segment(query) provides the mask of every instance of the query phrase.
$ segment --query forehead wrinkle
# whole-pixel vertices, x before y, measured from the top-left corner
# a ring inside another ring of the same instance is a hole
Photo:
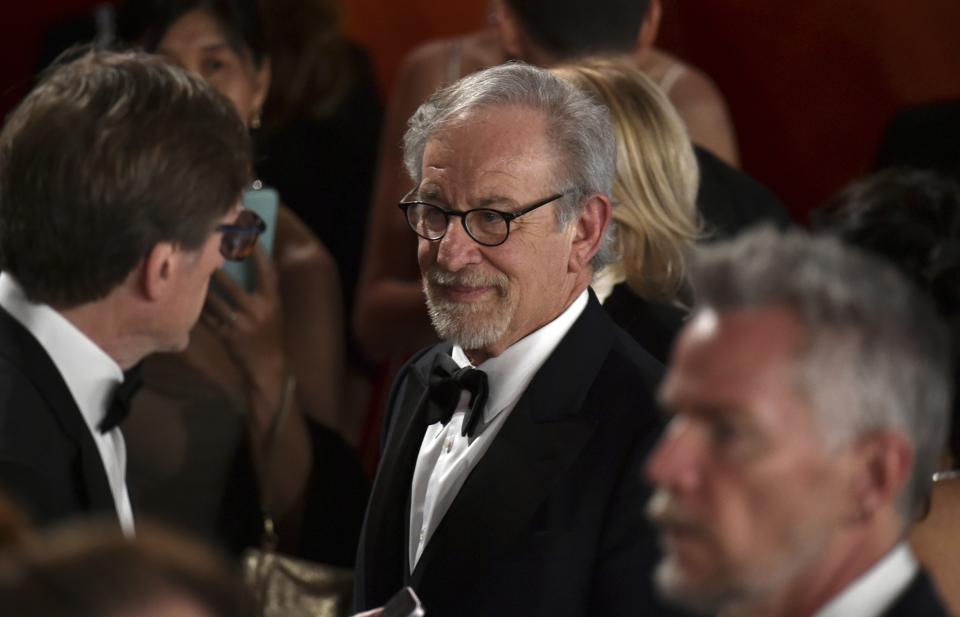
[[[447,123],[430,137],[425,145],[424,155],[430,155],[422,163],[424,170],[448,162],[448,157],[452,160],[448,166],[475,185],[507,179],[521,189],[534,179],[521,175],[521,170],[545,172],[546,177],[535,180],[551,182],[555,173],[554,152],[550,138],[534,128],[547,129],[546,122],[541,113],[536,111],[530,120],[533,124],[517,124],[517,115],[503,115],[511,106],[507,106],[507,110],[503,108],[480,109],[461,115],[451,122]],[[532,111],[523,107],[521,115],[527,115]],[[545,154],[550,158],[549,165],[544,165]],[[487,176],[503,176],[492,180]]]
[[[474,208],[484,208],[502,204],[507,207],[516,206],[519,202],[504,191],[502,182],[489,181],[490,176],[499,176],[504,175],[514,181],[519,182],[519,176],[505,171],[497,170],[488,170],[479,172],[480,177],[474,180],[469,178],[465,183],[450,179],[447,167],[442,165],[427,165],[424,176],[418,191],[419,198],[443,198],[453,201],[451,195],[466,194],[465,199],[468,205]],[[471,190],[471,186],[481,186],[476,191]],[[487,188],[483,185],[497,185]],[[463,184],[468,185],[465,190]],[[429,172],[435,172],[432,176]]]

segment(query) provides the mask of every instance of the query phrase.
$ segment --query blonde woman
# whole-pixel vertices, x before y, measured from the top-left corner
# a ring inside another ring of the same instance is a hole
[[[674,336],[687,312],[683,291],[687,256],[700,234],[701,226],[695,203],[699,180],[697,162],[684,124],[662,91],[639,70],[623,59],[596,58],[554,68],[553,72],[608,107],[617,132],[617,173],[613,193],[615,230],[620,260],[597,274],[593,286],[612,317],[652,354],[665,362]]]

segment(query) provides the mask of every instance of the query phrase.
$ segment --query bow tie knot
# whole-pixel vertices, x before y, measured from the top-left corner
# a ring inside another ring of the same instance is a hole
[[[124,380],[116,386],[112,394],[111,402],[103,419],[98,426],[101,433],[106,433],[119,426],[130,413],[132,399],[142,385],[143,380],[139,363],[124,373]]]
[[[439,421],[444,424],[448,423],[456,409],[463,391],[470,392],[469,408],[465,418],[461,434],[475,436],[489,395],[489,389],[486,372],[470,367],[459,367],[448,355],[440,354],[435,358],[429,375],[428,414],[428,423],[432,424]]]

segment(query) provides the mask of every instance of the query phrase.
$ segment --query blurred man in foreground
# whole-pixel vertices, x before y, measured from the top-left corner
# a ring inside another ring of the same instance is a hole
[[[946,333],[933,308],[891,267],[830,240],[762,230],[706,253],[692,277],[700,308],[679,339],[660,397],[674,418],[648,462],[647,475],[656,488],[648,512],[660,531],[666,555],[656,572],[656,583],[665,597],[704,614],[777,617],[861,617],[938,616],[946,614],[928,577],[920,568],[903,538],[927,500],[932,475],[945,438],[951,387]]]

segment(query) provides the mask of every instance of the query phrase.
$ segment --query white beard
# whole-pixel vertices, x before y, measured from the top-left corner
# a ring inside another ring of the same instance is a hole
[[[433,267],[423,275],[423,284],[428,311],[433,327],[442,339],[457,345],[466,350],[475,350],[491,347],[501,340],[508,330],[516,309],[516,298],[509,293],[509,284],[505,275],[486,275],[470,272],[450,273]],[[497,292],[496,299],[473,303],[454,302],[445,298],[439,288],[445,286],[493,286]]]

